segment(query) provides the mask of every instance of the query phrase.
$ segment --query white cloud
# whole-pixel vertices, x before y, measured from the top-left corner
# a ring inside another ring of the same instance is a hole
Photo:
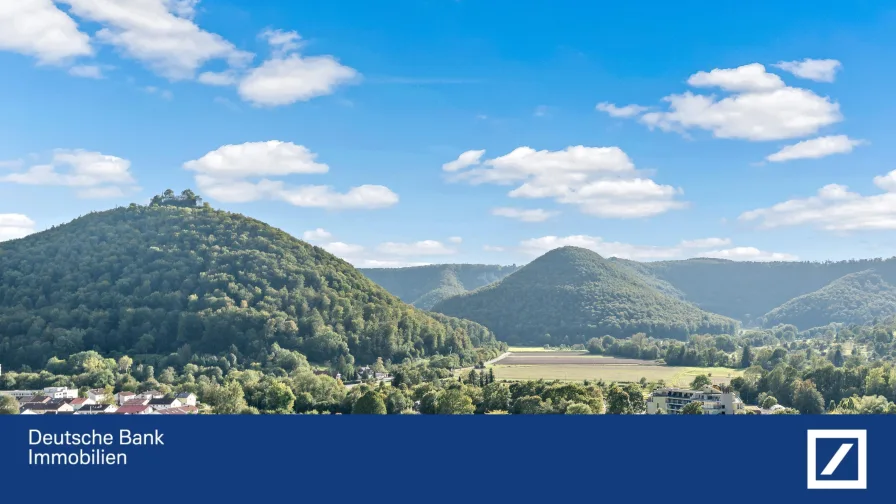
[[[453,236],[449,238],[448,241],[452,243],[459,244],[463,242],[463,238],[459,236]]]
[[[424,240],[412,243],[404,243],[388,242],[380,244],[376,249],[381,253],[398,256],[421,256],[444,255],[451,255],[456,253],[457,251],[436,240]]]
[[[380,245],[379,252],[385,255],[378,257],[371,257],[371,253],[364,246],[336,241],[332,233],[322,228],[303,232],[303,239],[322,248],[359,268],[391,268],[428,265],[430,263],[409,260],[404,256],[417,255],[431,255],[424,252],[433,250],[431,245],[419,245],[430,243],[430,241],[419,242],[415,244],[402,244],[388,243]],[[414,248],[425,250],[423,253],[410,253]],[[398,249],[397,253],[392,249]]]
[[[0,169],[20,169],[24,164],[24,159],[15,159],[13,160],[0,160]]]
[[[0,242],[24,237],[35,232],[35,222],[24,214],[0,214]]]
[[[798,260],[798,256],[786,253],[782,253],[762,251],[754,247],[737,247],[728,249],[704,252],[700,253],[700,257],[724,259],[739,261],[752,261],[757,262],[780,261],[794,261]]]
[[[556,248],[571,246],[589,249],[605,257],[613,257],[643,261],[679,259],[694,257],[710,257],[705,254],[727,255],[725,258],[735,260],[793,260],[797,257],[784,254],[761,252],[751,247],[740,247],[727,250],[705,250],[714,247],[729,245],[732,240],[725,238],[709,238],[693,240],[685,240],[674,246],[654,246],[605,241],[601,236],[574,235],[565,237],[547,236],[521,241],[520,250],[530,255],[541,255]]]
[[[807,58],[801,61],[780,62],[774,65],[776,67],[802,78],[822,82],[834,82],[837,71],[842,68],[842,64],[838,60],[832,59],[816,60]]]
[[[69,68],[69,74],[73,76],[87,78],[98,79],[102,79],[103,77],[102,71],[100,67],[96,65],[79,65]]]
[[[471,150],[463,153],[455,160],[442,165],[442,169],[447,172],[455,172],[479,164],[482,157],[486,150]]]
[[[726,246],[732,243],[731,239],[727,238],[703,238],[705,239],[687,240],[682,241],[679,246],[683,248],[694,249],[702,249],[714,247]]]
[[[660,185],[639,173],[625,152],[617,147],[597,147],[571,146],[561,151],[536,151],[529,147],[520,147],[508,154],[482,162],[480,167],[454,174],[450,181],[465,181],[473,185],[486,183],[519,186],[507,193],[510,197],[539,199],[550,198],[561,204],[576,205],[582,213],[608,218],[633,218],[650,216],[685,207],[686,203],[674,199],[683,191],[672,186]]]
[[[714,69],[709,72],[701,71],[694,74],[687,80],[688,84],[694,87],[718,87],[727,91],[738,92],[754,92],[771,91],[785,87],[783,80],[777,75],[766,72],[765,67],[759,63],[754,63],[731,69]]]
[[[829,231],[888,230],[896,230],[896,169],[886,175],[874,177],[873,183],[885,193],[866,196],[850,191],[846,185],[830,184],[820,188],[816,195],[803,199],[793,199],[768,207],[745,212],[739,216],[740,221],[758,222],[760,228],[772,228],[805,225]]]
[[[360,75],[356,70],[340,63],[331,55],[305,57],[296,52],[300,47],[300,37],[298,33],[267,29],[259,35],[266,40],[272,49],[272,57],[247,73],[238,83],[238,93],[244,100],[259,106],[276,106],[287,105],[300,101],[306,101],[316,97],[332,94],[336,87],[359,80]]]
[[[239,50],[232,44],[219,35],[205,31],[191,20],[197,2],[188,0],[132,0],[124,4],[119,0],[59,0],[71,6],[71,13],[80,18],[98,23],[103,27],[95,34],[98,40],[114,46],[127,56],[142,62],[155,72],[171,80],[192,79],[199,68],[209,61],[224,60],[234,67],[243,67],[252,59],[252,54]]]
[[[0,182],[14,183],[26,185],[51,186],[66,186],[76,188],[78,197],[87,198],[119,197],[139,190],[130,171],[130,161],[119,157],[83,150],[67,150],[62,149],[54,151],[52,160],[49,164],[35,165],[22,172],[17,171],[0,177]],[[60,171],[60,167],[68,170]]]
[[[854,140],[845,135],[837,135],[835,136],[825,136],[799,142],[799,143],[787,146],[775,153],[767,156],[766,160],[772,162],[780,162],[798,159],[814,159],[836,154],[849,153],[857,146],[867,143],[862,140]]]
[[[207,85],[218,86],[230,86],[235,84],[238,79],[237,74],[231,70],[227,70],[222,72],[214,72],[208,71],[200,74],[197,79],[199,82]]]
[[[197,5],[199,4],[200,0],[164,0],[168,10],[180,17],[188,19],[192,19],[195,15]]]
[[[305,231],[303,234],[303,240],[310,242],[330,242],[334,236],[331,233],[322,228],[318,228],[314,230]]]
[[[697,87],[714,86],[735,93],[720,99],[714,95],[698,95],[689,91],[682,94],[666,96],[663,100],[669,103],[669,110],[664,112],[648,112],[639,119],[650,128],[682,132],[688,129],[697,128],[709,131],[716,137],[742,139],[758,141],[788,139],[815,134],[822,128],[842,120],[839,104],[806,89],[786,86],[777,75],[768,73],[763,65],[755,63],[732,69],[716,69],[710,72],[699,72],[691,76],[688,82]]]
[[[542,209],[523,209],[507,207],[499,207],[492,210],[493,215],[516,219],[525,222],[543,222],[556,215],[557,215],[557,212],[553,212]]]
[[[282,59],[271,59],[249,72],[239,85],[239,94],[245,100],[260,106],[271,106],[286,105],[333,93],[335,87],[353,80],[359,75],[354,69],[341,64],[331,56],[301,57],[295,53]]]
[[[547,116],[550,112],[550,107],[549,107],[545,105],[538,105],[533,113],[534,117],[543,117]]]
[[[632,104],[620,107],[608,102],[602,102],[596,105],[596,110],[604,112],[612,117],[625,118],[629,118],[634,117],[648,110],[648,107]]]
[[[236,145],[226,145],[208,153],[199,159],[186,162],[183,168],[196,172],[196,182],[201,192],[214,199],[227,202],[248,202],[263,199],[281,200],[296,206],[332,209],[371,209],[388,207],[398,203],[398,196],[384,185],[365,185],[354,187],[342,194],[325,185],[287,186],[283,181],[266,178],[302,174],[321,174],[329,172],[329,166],[316,161],[317,155],[305,147],[288,142],[270,141],[265,142],[252,142]],[[249,181],[258,177],[259,181]]]
[[[7,50],[33,56],[42,64],[61,64],[80,56],[90,56],[93,52],[88,35],[79,31],[76,22],[54,4],[52,0],[5,0],[0,3],[0,50]]]
[[[275,57],[279,57],[299,49],[301,45],[301,36],[295,31],[285,31],[277,29],[276,30],[268,28],[261,33],[260,37],[265,39],[271,47]]]
[[[502,252],[506,249],[505,248],[500,246],[484,245],[483,250],[487,252]]]

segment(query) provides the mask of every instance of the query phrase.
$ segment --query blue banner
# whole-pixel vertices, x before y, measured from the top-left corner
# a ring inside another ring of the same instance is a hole
[[[686,416],[239,416],[145,417],[112,415],[87,417],[0,416],[0,471],[6,503],[33,499],[35,491],[63,494],[65,503],[125,498],[130,502],[186,501],[201,496],[203,502],[233,502],[237,499],[346,502],[352,500],[403,502],[439,501],[554,502],[779,502],[796,499],[818,502],[883,502],[892,498],[896,426],[895,417],[859,416]]]

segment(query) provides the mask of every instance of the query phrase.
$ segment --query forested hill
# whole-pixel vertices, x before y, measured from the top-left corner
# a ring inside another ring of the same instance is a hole
[[[818,290],[846,275],[872,269],[886,281],[896,286],[896,258],[884,260],[879,259],[832,262],[742,262],[714,259],[696,259],[643,263],[637,263],[640,271],[632,269],[636,273],[643,274],[670,285],[682,293],[685,299],[708,311],[738,319],[747,323],[760,322],[765,314],[792,299]],[[625,266],[631,266],[631,261],[618,261]],[[860,298],[853,301],[859,304]]]
[[[421,309],[429,309],[439,302],[450,297],[470,291],[497,281],[518,270],[518,266],[477,265],[469,264],[445,264],[404,268],[389,268],[359,269],[363,274],[404,301]]]
[[[869,325],[889,317],[896,315],[896,286],[886,282],[875,270],[866,270],[861,272],[849,274],[816,291],[790,300],[766,314],[762,321],[765,326],[773,326],[779,324],[792,324],[800,328],[810,328],[824,326],[834,322],[849,324]]]
[[[168,355],[173,352],[240,355],[249,359],[262,358],[273,343],[305,354],[313,362],[328,362],[336,368],[374,361],[378,357],[397,361],[410,356],[456,353],[469,362],[477,358],[474,346],[496,346],[495,338],[486,328],[471,322],[431,315],[404,304],[347,263],[262,222],[242,216],[172,199],[170,204],[139,205],[86,215],[67,224],[0,245],[0,361],[6,369],[22,365],[43,366],[49,358],[89,350],[111,353]]]
[[[500,281],[472,292],[446,299],[433,307],[434,311],[479,322],[495,332],[498,338],[513,343],[581,343],[592,337],[607,335],[626,337],[638,332],[644,332],[651,336],[685,339],[691,334],[714,334],[733,333],[738,325],[734,320],[700,310],[695,306],[658,291],[635,273],[612,262],[589,250],[575,247],[565,247],[551,251]]]

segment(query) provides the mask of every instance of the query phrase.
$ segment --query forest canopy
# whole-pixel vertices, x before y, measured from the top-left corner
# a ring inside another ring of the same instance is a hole
[[[201,199],[189,190],[177,196],[169,190],[146,206],[138,205],[85,215],[69,223],[0,245],[0,361],[7,370],[22,365],[41,367],[53,356],[64,357],[91,349],[104,354],[168,354],[180,351],[185,353],[265,355],[272,344],[304,354],[309,360],[338,366],[374,362],[378,357],[398,361],[411,357],[457,354],[464,363],[480,360],[476,347],[498,348],[492,333],[479,324],[426,313],[407,305],[365,277],[347,262],[259,221],[240,215],[198,206]]]

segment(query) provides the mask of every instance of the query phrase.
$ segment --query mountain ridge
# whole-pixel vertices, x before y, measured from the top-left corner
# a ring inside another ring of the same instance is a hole
[[[563,247],[548,252],[500,281],[445,300],[432,307],[434,311],[479,322],[493,331],[499,339],[512,343],[555,344],[584,342],[591,337],[609,335],[623,337],[639,331],[650,335],[686,339],[689,334],[703,333],[722,334],[736,331],[736,321],[703,311],[693,305],[662,293],[630,271],[620,267],[591,250],[574,247]]]

